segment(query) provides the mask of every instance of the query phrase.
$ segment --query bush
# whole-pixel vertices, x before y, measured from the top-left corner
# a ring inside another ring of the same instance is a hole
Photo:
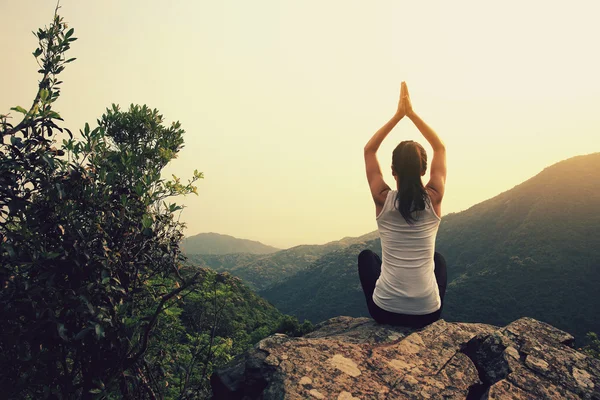
[[[589,355],[597,359],[600,359],[600,340],[597,334],[593,332],[587,332],[586,338],[589,343],[580,350]]]
[[[82,140],[75,140],[69,130],[59,127],[60,115],[51,108],[60,95],[58,76],[72,59],[66,59],[65,54],[75,39],[62,18],[56,12],[52,24],[36,33],[40,46],[34,53],[42,75],[37,94],[29,111],[17,106],[11,110],[23,114],[23,120],[14,127],[7,116],[0,116],[0,287],[0,319],[3,323],[0,339],[0,390],[8,398],[80,398],[116,396],[154,397],[150,375],[154,375],[144,356],[156,339],[171,327],[177,330],[179,321],[163,314],[180,297],[191,291],[198,278],[181,269],[183,258],[179,247],[183,225],[174,217],[181,207],[167,201],[171,197],[195,192],[194,182],[203,177],[198,171],[186,185],[175,177],[170,181],[161,179],[161,170],[183,147],[183,131],[177,122],[167,127],[157,110],[133,105],[125,112],[113,105],[98,121],[98,126],[92,130],[87,123],[81,132]],[[60,149],[56,149],[57,135],[65,135]]]
[[[289,336],[298,337],[313,331],[314,327],[311,321],[305,320],[301,325],[296,317],[288,315],[284,315],[280,320],[276,332],[285,334]]]

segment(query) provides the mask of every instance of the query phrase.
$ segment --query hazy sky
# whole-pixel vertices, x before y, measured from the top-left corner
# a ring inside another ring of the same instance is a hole
[[[196,169],[206,174],[196,195],[187,196],[182,219],[189,225],[186,234],[218,232],[282,247],[308,243],[320,243],[375,231],[374,208],[365,178],[362,149],[373,133],[394,114],[401,80],[408,82],[414,108],[446,142],[448,154],[448,178],[443,214],[460,211],[509,189],[556,162],[577,155],[600,151],[600,56],[598,52],[600,2],[594,1],[348,1],[275,1],[121,0],[85,1],[63,0],[61,13],[75,31],[76,40],[68,56],[79,58],[61,75],[65,83],[56,107],[72,130],[79,130],[87,120],[92,125],[110,104],[146,104],[161,111],[168,121],[179,120],[186,131],[186,147],[167,171],[185,179]],[[37,86],[37,66],[31,52],[37,47],[32,31],[51,22],[55,1],[42,0],[0,1],[0,86],[0,112],[7,112],[11,106],[31,104]],[[390,172],[391,150],[403,139],[424,140],[408,120],[402,120],[384,143],[378,155],[388,184],[394,183]]]

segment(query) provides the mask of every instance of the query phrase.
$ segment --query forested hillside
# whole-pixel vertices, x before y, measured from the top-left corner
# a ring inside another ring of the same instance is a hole
[[[300,319],[308,319],[315,323],[322,321],[328,318],[340,315],[357,316],[368,316],[364,298],[357,273],[357,256],[363,249],[368,248],[380,254],[381,250],[379,240],[375,239],[363,244],[355,244],[343,249],[328,253],[302,271],[282,282],[258,293],[284,312],[296,316]]]
[[[446,315],[454,320],[473,321],[483,320],[500,325],[520,316],[529,316],[546,321],[581,337],[588,331],[600,331],[600,322],[594,315],[600,307],[600,295],[597,289],[600,285],[600,174],[600,152],[565,160],[547,168],[538,175],[509,191],[460,213],[446,216],[441,226],[438,237],[438,248],[448,259],[450,281]]]
[[[236,254],[216,255],[187,254],[191,263],[195,265],[203,265],[218,271],[227,271],[241,278],[251,287],[257,290],[262,290],[286,279],[303,270],[327,254],[350,246],[354,244],[360,244],[378,237],[377,231],[355,238],[348,237],[321,245],[302,245],[267,255]]]

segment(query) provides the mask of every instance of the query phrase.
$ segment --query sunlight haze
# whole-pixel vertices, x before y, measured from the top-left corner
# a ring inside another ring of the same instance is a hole
[[[520,184],[553,163],[575,156],[600,151],[600,59],[598,52],[600,1],[413,2],[393,1],[175,1],[135,0],[98,2],[62,0],[60,13],[78,38],[66,56],[78,58],[60,76],[64,82],[60,98],[55,107],[73,132],[96,121],[113,102],[125,109],[133,102],[159,109],[168,122],[179,120],[186,131],[184,149],[166,172],[187,180],[196,168],[206,175],[198,184],[199,196],[187,195],[182,216],[188,237],[201,232],[218,232],[283,248],[303,244],[319,244],[376,230],[375,211],[364,172],[363,146],[396,111],[401,80],[407,82],[415,111],[440,135],[448,151],[448,178],[442,213],[458,212]],[[38,42],[31,32],[51,22],[55,5],[53,1],[0,2],[1,82],[0,113],[7,113],[13,105],[30,106],[37,87],[38,67],[32,54]],[[409,120],[404,118],[385,140],[378,154],[386,182],[392,186],[391,153],[398,142],[409,138],[427,144]]]

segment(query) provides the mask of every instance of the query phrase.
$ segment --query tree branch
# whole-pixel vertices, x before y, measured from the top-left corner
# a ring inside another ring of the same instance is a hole
[[[163,296],[158,306],[145,329],[142,338],[142,345],[138,352],[133,356],[128,358],[124,365],[126,370],[136,363],[139,358],[147,351],[149,336],[151,331],[155,325],[160,314],[164,310],[164,306],[167,302],[178,294],[185,290],[190,286],[196,283],[196,280],[200,274],[200,272],[198,272],[186,283],[179,288]]]

